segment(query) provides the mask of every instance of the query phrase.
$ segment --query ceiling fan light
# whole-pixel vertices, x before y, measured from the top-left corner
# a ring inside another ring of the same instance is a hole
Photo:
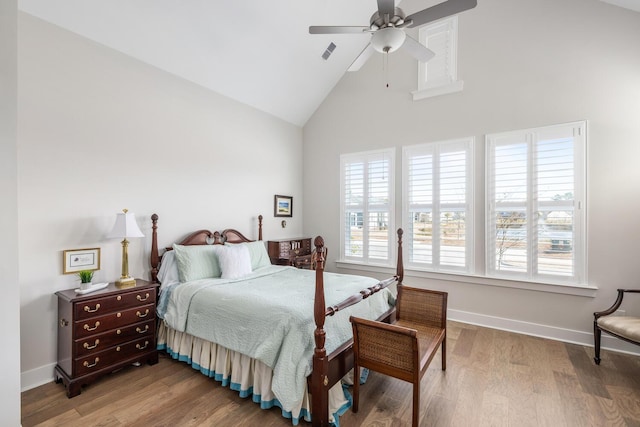
[[[405,32],[399,28],[387,27],[376,31],[372,36],[371,43],[375,50],[381,53],[393,52],[402,46],[405,40],[406,36]]]

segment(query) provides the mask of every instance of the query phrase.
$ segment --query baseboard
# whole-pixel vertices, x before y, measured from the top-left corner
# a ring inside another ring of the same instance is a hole
[[[592,347],[594,344],[592,332],[578,331],[516,320],[450,309],[446,314],[449,320],[517,333],[544,338]],[[634,345],[603,333],[601,343],[601,348],[604,349],[634,355],[640,355],[640,347]]]
[[[589,332],[572,330],[516,320],[450,309],[447,314],[449,320],[517,333],[593,347],[593,334]],[[54,380],[54,374],[55,363],[21,373],[21,391],[25,391],[47,383]],[[603,333],[602,338],[602,348],[608,350],[635,355],[640,355],[640,347],[636,346]]]
[[[27,371],[21,372],[21,392],[23,392],[47,383],[54,381],[54,371],[56,364],[52,363],[44,366]]]

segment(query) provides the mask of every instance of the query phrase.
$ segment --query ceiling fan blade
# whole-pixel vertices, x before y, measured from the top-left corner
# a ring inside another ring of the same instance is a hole
[[[365,48],[353,62],[350,66],[347,71],[353,72],[354,71],[358,71],[371,56],[375,51],[372,45],[369,43]]]
[[[435,53],[414,39],[408,36],[406,36],[405,40],[402,46],[402,48],[418,60],[422,62],[427,62],[435,56]]]
[[[395,1],[393,0],[377,0],[379,17],[384,17],[385,13],[386,14],[391,18],[395,15],[394,11],[395,7]]]
[[[477,0],[448,0],[431,7],[407,16],[405,20],[410,20],[413,22],[407,27],[411,28],[418,26],[449,16],[474,8],[477,4]]]
[[[369,27],[361,26],[309,26],[309,34],[338,34],[359,33],[363,33],[369,31],[370,29]]]

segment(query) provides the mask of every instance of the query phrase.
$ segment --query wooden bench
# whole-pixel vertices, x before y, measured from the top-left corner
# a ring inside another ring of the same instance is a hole
[[[420,382],[430,363],[440,346],[442,347],[442,371],[446,370],[446,327],[447,293],[443,292],[409,287],[399,284],[396,308],[396,321],[392,324],[351,317],[354,337],[354,366],[353,411],[358,412],[360,367],[365,368],[409,382],[413,383],[413,403],[412,426],[417,427],[419,422],[420,396]]]

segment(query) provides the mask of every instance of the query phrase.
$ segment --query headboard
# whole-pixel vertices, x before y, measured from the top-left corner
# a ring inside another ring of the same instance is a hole
[[[253,241],[234,229],[224,229],[222,232],[205,230],[200,230],[192,233],[177,244],[182,245],[212,245],[228,243],[236,243],[249,242]],[[159,217],[156,213],[151,216],[152,222],[152,244],[150,260],[151,264],[151,278],[153,283],[157,283],[157,277],[162,255],[159,254],[157,240],[157,222]],[[263,215],[258,215],[258,240],[262,241],[262,225]],[[172,250],[172,247],[165,247],[166,251]]]

